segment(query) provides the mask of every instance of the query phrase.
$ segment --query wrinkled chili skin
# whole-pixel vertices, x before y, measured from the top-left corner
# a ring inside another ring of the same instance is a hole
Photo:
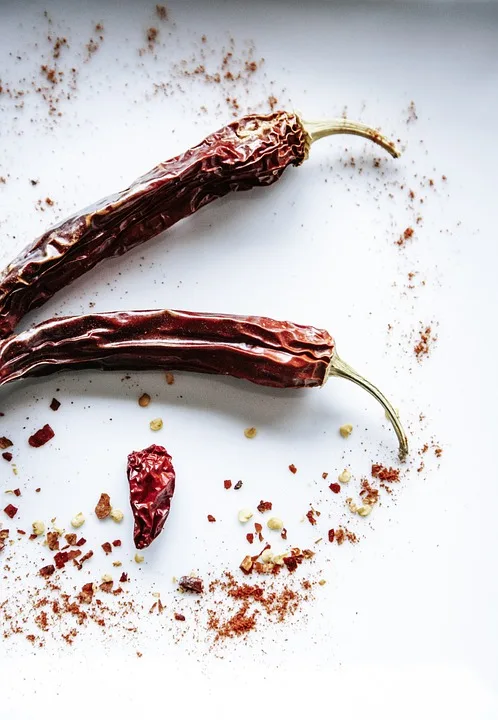
[[[118,256],[157,235],[211,202],[231,192],[272,185],[289,165],[299,165],[307,156],[309,138],[297,116],[280,111],[269,115],[249,115],[219,130],[188,151],[159,165],[133,183],[128,189],[105,198],[50,229],[22,252],[0,275],[0,337],[8,336],[27,312],[43,304],[56,293],[106,258]]]
[[[128,456],[127,470],[130,492],[130,501],[134,518],[134,541],[137,549],[142,549],[149,546],[162,530],[170,511],[171,501],[175,488],[175,473],[171,457],[167,452],[165,448],[157,445],[152,445],[144,450],[133,452]]]
[[[325,382],[330,361],[334,352],[334,341],[327,331],[261,317],[207,314],[169,310],[147,311],[119,312],[52,319],[18,335],[0,341],[0,385],[24,377],[50,374],[65,369],[100,368],[106,370],[178,370],[227,375],[261,385],[279,388],[319,387]]]

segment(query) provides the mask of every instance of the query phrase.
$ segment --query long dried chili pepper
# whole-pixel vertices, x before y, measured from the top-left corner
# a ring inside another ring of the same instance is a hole
[[[181,155],[160,164],[125,190],[102,200],[54,226],[31,244],[0,275],[0,337],[8,336],[27,312],[43,304],[57,292],[106,258],[120,255],[153,237],[212,201],[231,192],[269,185],[276,181],[289,165],[299,165],[306,159],[312,142],[328,135],[343,133],[358,135],[371,140],[382,147],[395,157],[399,154],[394,144],[372,129],[362,124],[340,119],[327,122],[305,122],[296,114],[281,111],[268,115],[249,115],[221,129]]]
[[[0,341],[0,385],[28,376],[46,375],[65,369],[98,368],[106,370],[160,369],[165,370],[179,370],[228,375],[261,385],[279,388],[321,387],[331,375],[351,380],[367,390],[383,405],[398,437],[401,459],[409,452],[407,438],[395,410],[379,390],[340,359],[336,352],[334,340],[326,330],[260,317],[207,314],[168,310],[147,311],[119,312],[52,319],[18,335]]]

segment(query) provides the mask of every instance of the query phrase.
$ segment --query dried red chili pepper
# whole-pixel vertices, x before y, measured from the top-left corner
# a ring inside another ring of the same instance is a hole
[[[163,446],[152,445],[146,449],[131,453],[128,457],[127,473],[130,487],[130,502],[135,520],[134,529],[134,540],[136,548],[141,549],[149,546],[162,530],[170,511],[171,500],[173,496],[175,487],[175,473],[172,463],[172,459]]]
[[[102,200],[69,218],[47,231],[13,260],[0,276],[0,338],[9,335],[26,312],[43,304],[58,291],[92,268],[103,259],[120,255],[160,233],[214,200],[234,191],[245,190],[274,183],[289,165],[300,165],[307,157],[311,144],[322,137],[342,133],[358,135],[373,141],[396,158],[399,154],[395,146],[372,128],[343,119],[326,122],[304,122],[296,114],[280,111],[267,115],[250,115],[226,126],[183,154],[160,164],[125,190]]]
[[[25,376],[47,375],[63,369],[100,368],[110,370],[154,369],[170,369],[228,375],[261,385],[282,388],[322,387],[330,376],[343,377],[363,387],[381,403],[389,417],[399,440],[401,459],[408,453],[408,441],[395,410],[380,391],[340,359],[336,351],[334,340],[327,331],[262,317],[204,314],[181,311],[155,310],[151,311],[120,312],[52,319],[26,332],[0,341],[0,386]]]

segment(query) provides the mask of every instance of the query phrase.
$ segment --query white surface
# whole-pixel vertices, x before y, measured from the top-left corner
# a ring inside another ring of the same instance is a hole
[[[277,95],[279,107],[298,109],[312,119],[342,114],[378,125],[406,148],[399,162],[382,156],[381,168],[371,167],[380,151],[355,138],[335,138],[317,143],[304,167],[289,170],[275,187],[224,199],[123,258],[103,264],[28,318],[22,327],[53,315],[116,309],[158,307],[268,315],[329,328],[342,356],[392,397],[408,427],[414,452],[433,437],[444,449],[439,469],[434,460],[421,475],[412,470],[395,497],[356,525],[363,539],[358,546],[319,546],[317,566],[328,581],[307,609],[303,622],[269,628],[246,643],[235,642],[212,654],[198,641],[176,643],[150,626],[138,643],[103,642],[84,632],[71,649],[50,642],[37,652],[23,639],[3,642],[0,673],[4,717],[52,716],[62,709],[76,716],[109,708],[126,714],[143,702],[140,691],[156,680],[159,689],[145,705],[166,715],[185,696],[199,709],[206,698],[221,718],[277,708],[288,716],[344,711],[351,717],[496,717],[497,642],[496,515],[496,233],[495,224],[498,6],[487,5],[361,6],[258,4],[169,3],[171,24],[162,28],[156,54],[138,55],[145,28],[155,23],[152,3],[3,3],[0,10],[0,76],[3,83],[36,77],[47,29],[42,10],[50,10],[55,33],[65,34],[71,47],[61,65],[79,63],[78,95],[60,105],[63,115],[55,124],[39,96],[28,94],[22,111],[0,96],[0,174],[8,177],[0,189],[0,260],[4,263],[50,223],[124,185],[162,159],[175,155],[231,119],[220,87],[184,78],[169,96],[153,93],[153,83],[170,80],[174,63],[197,52],[203,32],[216,56],[231,33],[239,53],[249,39],[265,65],[238,93],[242,113]],[[331,381],[324,390],[302,393],[265,391],[233,381],[182,374],[170,388],[161,375],[136,373],[125,383],[119,374],[82,373],[21,384],[2,391],[0,431],[15,440],[23,499],[13,528],[55,516],[64,524],[80,508],[89,513],[101,491],[109,491],[116,505],[128,509],[124,465],[127,452],[156,440],[165,444],[174,457],[178,481],[173,511],[161,539],[148,551],[145,565],[129,570],[143,588],[146,608],[154,587],[169,599],[172,574],[236,566],[247,548],[236,518],[238,508],[269,498],[292,529],[292,543],[305,545],[343,518],[342,500],[330,495],[320,475],[326,469],[332,478],[348,463],[358,479],[374,461],[395,462],[395,439],[373,399],[347,382]],[[437,323],[438,341],[429,358],[418,365],[412,350],[419,321]],[[401,251],[393,242],[414,217],[406,202],[409,187],[424,199],[414,241]],[[77,58],[97,20],[105,25],[105,41],[88,64]],[[26,435],[50,421],[57,437],[41,451],[27,448]],[[311,502],[323,510],[319,529],[298,522]],[[225,477],[245,479],[240,495],[222,490]],[[408,272],[416,270],[427,283],[418,290],[406,290]],[[133,557],[129,512],[119,536],[129,538],[122,556]],[[165,429],[152,439],[147,421],[162,415]],[[89,520],[85,536],[106,539],[108,532]],[[149,410],[138,408],[136,398],[143,389],[154,397]],[[56,207],[38,213],[34,203],[50,194]],[[11,469],[0,465],[0,486],[12,487]],[[336,432],[345,421],[356,430],[347,443]],[[248,425],[258,426],[259,436],[249,443],[241,432]],[[64,404],[55,416],[46,407],[55,393]],[[416,103],[418,121],[406,124],[409,101]],[[419,189],[422,176],[435,178],[435,188]],[[14,592],[10,581],[2,585],[3,596]],[[295,477],[286,470],[291,461],[300,469]],[[219,518],[215,526],[205,522],[207,512]],[[249,676],[260,690],[243,689]],[[353,153],[357,168],[344,167]]]

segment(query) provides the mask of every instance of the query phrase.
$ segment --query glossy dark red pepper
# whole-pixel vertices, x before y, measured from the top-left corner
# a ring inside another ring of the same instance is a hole
[[[148,547],[160,533],[169,515],[171,503],[175,488],[175,473],[171,457],[163,446],[152,445],[144,450],[133,452],[128,456],[127,472],[130,492],[130,501],[134,518],[134,540],[136,548],[141,549]]]
[[[395,157],[399,154],[394,145],[369,127],[342,119],[319,123],[305,123],[296,114],[279,111],[269,115],[249,115],[223,128],[183,154],[162,163],[130,185],[126,190],[105,198],[51,228],[24,250],[0,275],[0,338],[10,334],[25,314],[44,303],[56,293],[106,258],[120,255],[155,236],[214,200],[232,192],[270,185],[278,179],[289,165],[298,165],[305,160],[312,142],[329,134],[346,133],[363,136],[382,146]]]

